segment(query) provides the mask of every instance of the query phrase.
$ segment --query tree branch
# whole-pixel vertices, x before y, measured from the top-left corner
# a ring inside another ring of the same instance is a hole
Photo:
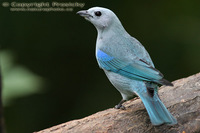
[[[200,73],[197,74],[186,78],[184,78],[173,82],[174,87],[162,86],[159,90],[159,95],[161,99],[172,114],[177,120],[179,124],[172,126],[165,125],[157,126],[153,126],[150,121],[149,117],[140,99],[135,99],[128,101],[123,104],[126,106],[126,110],[118,110],[113,108],[102,111],[82,119],[70,121],[35,133],[77,133],[81,132],[82,133],[93,132],[98,133],[102,132],[107,133],[120,132],[143,133],[147,133],[145,132],[152,133],[200,133]]]
[[[5,133],[5,129],[4,120],[3,111],[2,98],[2,81],[1,70],[1,66],[0,68],[0,133]]]

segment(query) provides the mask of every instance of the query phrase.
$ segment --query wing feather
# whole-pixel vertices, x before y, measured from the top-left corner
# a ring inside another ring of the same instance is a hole
[[[97,53],[97,59],[99,63],[100,67],[106,70],[114,72],[120,74],[124,76],[132,79],[148,81],[159,82],[163,77],[163,76],[158,70],[154,68],[144,61],[140,59],[139,59],[135,61],[130,63],[122,61],[122,60],[115,58],[109,55],[101,50],[98,50]]]

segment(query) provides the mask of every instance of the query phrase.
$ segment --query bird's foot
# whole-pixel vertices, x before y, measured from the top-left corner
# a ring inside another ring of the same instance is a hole
[[[123,100],[123,98],[119,103],[119,104],[115,106],[116,109],[120,109],[125,110],[126,109],[122,104],[127,100]]]
[[[126,109],[125,106],[121,105],[119,105],[119,104],[115,106],[115,109],[120,109],[125,110]]]

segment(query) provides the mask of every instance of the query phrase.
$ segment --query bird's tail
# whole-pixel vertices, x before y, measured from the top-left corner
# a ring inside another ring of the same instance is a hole
[[[158,125],[165,124],[172,125],[177,124],[177,121],[176,120],[167,109],[158,96],[157,92],[155,92],[153,97],[149,96],[146,92],[146,94],[143,94],[139,95],[139,96],[143,102],[144,106],[145,106],[150,118],[152,124],[154,125]]]

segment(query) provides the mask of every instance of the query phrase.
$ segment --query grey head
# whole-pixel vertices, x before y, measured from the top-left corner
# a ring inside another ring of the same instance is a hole
[[[115,14],[110,10],[106,8],[100,7],[93,7],[87,10],[83,10],[76,13],[83,17],[87,20],[91,22],[97,29],[98,30],[104,29],[109,27],[114,24],[118,24],[122,25],[121,24],[119,20]]]

